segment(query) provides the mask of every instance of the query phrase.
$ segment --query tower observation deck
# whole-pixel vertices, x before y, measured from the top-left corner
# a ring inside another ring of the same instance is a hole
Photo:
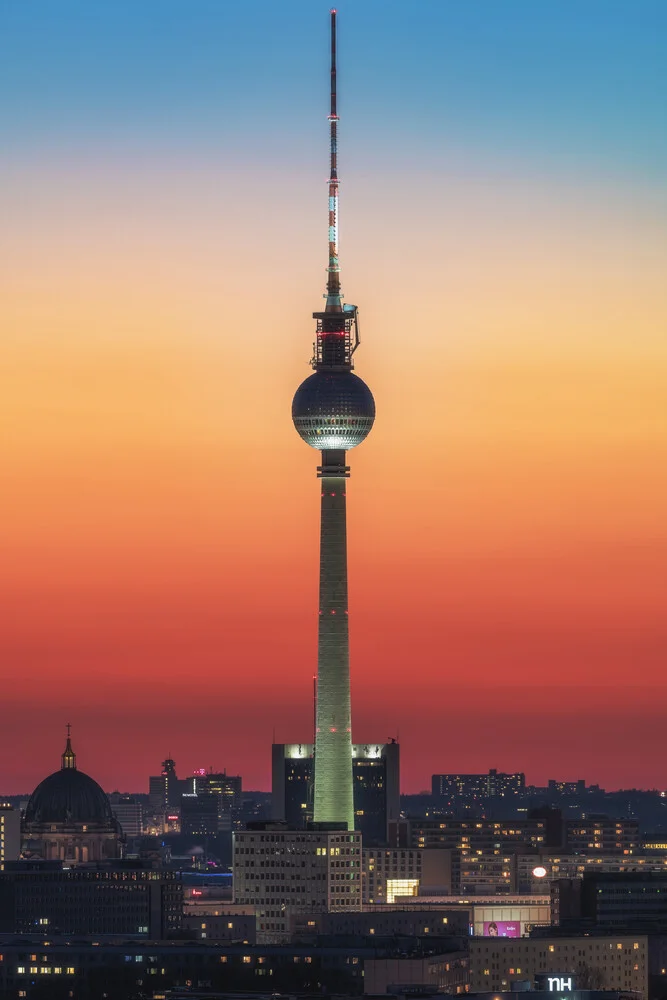
[[[342,302],[338,246],[338,128],[336,62],[336,10],[331,10],[331,99],[329,119],[330,139],[330,174],[328,182],[328,261],[324,311],[313,313],[317,325],[312,365],[314,371],[298,388],[292,403],[292,419],[303,441],[321,452],[321,464],[316,471],[321,484],[319,611],[314,780],[314,822],[325,824],[345,824],[348,830],[354,830],[349,652],[346,517],[347,451],[361,443],[371,430],[375,416],[375,401],[365,382],[353,373],[353,355],[359,344],[358,307]]]

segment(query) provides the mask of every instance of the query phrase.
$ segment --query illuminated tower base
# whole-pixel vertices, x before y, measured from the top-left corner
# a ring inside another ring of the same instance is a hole
[[[322,466],[317,468],[321,484],[321,513],[318,660],[315,749],[314,818],[316,823],[346,822],[348,830],[354,830],[349,656],[346,519],[346,481],[350,473],[345,464],[345,451],[322,451]]]

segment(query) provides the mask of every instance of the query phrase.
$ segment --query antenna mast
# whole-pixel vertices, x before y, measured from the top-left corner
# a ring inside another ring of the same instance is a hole
[[[330,91],[330,112],[328,116],[330,131],[330,174],[328,182],[328,258],[326,291],[324,296],[326,303],[324,311],[314,313],[313,317],[317,320],[317,332],[311,364],[315,369],[330,368],[349,370],[353,367],[352,356],[359,343],[358,319],[357,306],[343,303],[341,290],[338,239],[338,194],[339,186],[337,156],[337,131],[339,118],[337,112],[336,22],[337,9],[330,9],[331,48]]]
[[[329,202],[328,221],[328,271],[326,302],[326,312],[341,312],[340,270],[338,252],[338,185],[337,162],[337,126],[338,122],[337,107],[336,52],[336,10],[330,10],[331,29],[330,113],[328,117],[330,126],[330,173],[328,185]]]

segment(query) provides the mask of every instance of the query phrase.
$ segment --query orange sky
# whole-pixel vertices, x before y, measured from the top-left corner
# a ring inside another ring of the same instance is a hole
[[[48,185],[39,161],[10,174],[0,291],[4,303],[0,403],[3,433],[0,593],[0,638],[7,720],[0,733],[0,792],[26,791],[58,764],[64,722],[71,718],[80,765],[109,788],[141,789],[168,751],[184,772],[208,764],[243,773],[245,787],[268,787],[271,739],[309,739],[316,645],[317,459],[291,428],[290,401],[307,365],[323,280],[322,178],[296,170],[286,179],[281,203],[262,201],[264,178],[251,170],[229,174],[222,163],[78,161],[75,156],[50,163]],[[414,172],[387,179],[358,172],[345,186],[343,205],[343,288],[362,313],[357,370],[376,394],[378,421],[366,444],[350,456],[349,523],[354,738],[373,741],[400,732],[406,791],[427,787],[433,770],[523,768],[529,781],[582,777],[608,785],[664,785],[667,624],[667,462],[664,204],[652,189],[555,177],[502,177],[490,166],[472,176]],[[384,231],[383,206],[390,196],[398,206],[391,234]]]

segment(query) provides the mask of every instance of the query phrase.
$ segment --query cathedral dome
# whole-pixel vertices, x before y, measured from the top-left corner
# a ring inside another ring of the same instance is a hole
[[[26,858],[41,858],[48,861],[59,861],[70,867],[88,863],[106,863],[122,856],[123,840],[121,828],[112,811],[108,798],[99,784],[76,767],[76,756],[72,748],[68,723],[66,747],[61,757],[61,769],[49,775],[39,784],[30,797],[23,820],[21,857]]]
[[[34,824],[79,824],[115,829],[116,823],[107,797],[100,785],[87,775],[73,767],[59,769],[44,779],[33,792],[27,805],[24,822],[27,827]]]

